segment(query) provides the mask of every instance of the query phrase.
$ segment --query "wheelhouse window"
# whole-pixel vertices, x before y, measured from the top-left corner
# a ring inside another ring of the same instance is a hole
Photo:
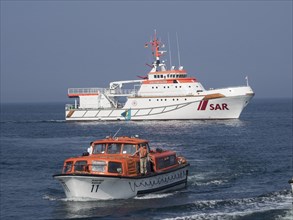
[[[107,149],[107,153],[110,154],[120,154],[121,150],[121,144],[111,143],[113,144],[109,144]]]
[[[106,170],[106,162],[104,161],[92,161],[92,171],[97,172],[105,172]]]
[[[122,173],[122,164],[119,162],[109,162],[108,165],[108,172],[111,173]]]
[[[122,153],[125,154],[134,154],[136,150],[136,146],[131,144],[124,144]]]
[[[98,144],[94,146],[93,154],[97,154],[104,153],[106,149],[106,144]]]
[[[70,161],[68,163],[67,161],[63,169],[63,173],[71,172],[72,171],[73,163],[74,162]]]
[[[175,155],[170,155],[170,156],[159,158],[158,158],[156,162],[157,165],[157,169],[162,169],[172,166],[176,164],[176,159]]]
[[[76,161],[74,167],[75,171],[86,171],[87,163],[87,161]]]

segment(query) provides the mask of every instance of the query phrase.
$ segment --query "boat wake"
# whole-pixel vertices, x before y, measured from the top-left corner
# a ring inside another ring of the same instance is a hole
[[[59,197],[55,195],[47,194],[46,194],[42,197],[44,200],[55,201],[74,202],[83,202],[100,201],[105,201],[103,200],[88,198],[69,198]],[[172,193],[168,193],[156,194],[149,194],[147,195],[134,197],[135,200],[144,200],[157,199],[166,198],[174,195],[176,192]],[[109,200],[111,200],[110,198]]]
[[[220,185],[224,184],[228,182],[228,180],[222,179],[213,179],[207,180],[205,179],[207,178],[202,175],[193,175],[188,177],[188,181],[191,186],[203,186],[216,185]]]
[[[58,196],[46,194],[44,195],[43,195],[42,199],[45,200],[53,201],[60,200],[62,199],[57,197]]]
[[[133,199],[142,200],[155,199],[166,198],[174,195],[175,194],[177,193],[175,192],[171,193],[167,193],[157,194],[150,194],[142,196],[138,196]]]
[[[187,202],[182,202],[186,199],[186,192],[182,194],[182,191],[173,192],[171,193],[151,194],[124,200],[99,200],[99,201],[87,198],[76,198],[72,199],[64,198],[64,194],[54,193],[48,193],[43,196],[44,200],[55,201],[59,201],[71,209],[68,214],[80,217],[82,213],[87,212],[87,217],[91,217],[96,216],[103,208],[103,216],[114,217],[119,216],[123,218],[127,216],[138,217],[141,219],[160,219],[171,220],[187,219],[200,220],[207,219],[211,220],[222,219],[268,219],[291,220],[293,215],[292,200],[291,190],[284,190],[277,192],[269,193],[255,197],[222,199],[199,200],[195,200]],[[117,213],[113,214],[113,208],[117,208]],[[176,195],[176,201],[172,199]],[[171,199],[174,202],[169,203]],[[154,204],[162,204],[158,206]],[[149,213],[151,209],[153,213]],[[183,201],[182,196],[185,198]]]
[[[46,194],[42,197],[44,200],[55,201],[72,202],[88,202],[95,201],[99,201],[101,200],[89,198],[71,198],[59,197],[55,195],[47,194]]]
[[[219,200],[200,200],[190,203],[178,206],[172,207],[172,213],[169,213],[170,217],[162,218],[165,219],[233,219],[246,216],[249,216],[253,219],[257,219],[260,217],[267,216],[267,218],[261,218],[264,219],[272,219],[270,216],[273,211],[275,220],[277,215],[279,217],[276,219],[292,219],[293,214],[292,203],[292,198],[291,194],[289,190],[286,190],[278,192],[270,193],[256,197],[252,198],[233,199]],[[178,217],[178,212],[182,214]]]

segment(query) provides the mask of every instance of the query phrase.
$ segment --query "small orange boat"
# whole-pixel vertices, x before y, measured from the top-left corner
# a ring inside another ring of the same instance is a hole
[[[184,157],[178,156],[175,151],[158,149],[151,149],[148,141],[135,137],[110,137],[100,140],[94,141],[90,153],[84,153],[83,156],[73,157],[65,160],[62,173],[52,176],[56,179],[59,180],[65,192],[67,198],[82,198],[99,199],[103,200],[108,199],[125,199],[149,193],[162,192],[180,189],[186,187],[187,181],[189,164]]]

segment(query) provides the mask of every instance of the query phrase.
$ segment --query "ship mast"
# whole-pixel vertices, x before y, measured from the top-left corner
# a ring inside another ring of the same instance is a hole
[[[155,72],[159,71],[159,67],[161,67],[161,71],[165,71],[165,64],[160,62],[160,56],[162,56],[165,51],[160,51],[159,48],[161,44],[161,43],[157,38],[157,34],[155,29],[154,37],[152,41],[150,42],[149,43],[152,47],[152,53],[155,59],[155,60],[152,65],[152,69],[151,72]],[[148,42],[147,44],[145,45],[148,45]],[[162,46],[164,46],[163,44]]]

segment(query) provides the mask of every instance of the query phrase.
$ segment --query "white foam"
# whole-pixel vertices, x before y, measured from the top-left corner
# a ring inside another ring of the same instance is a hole
[[[227,180],[216,179],[210,180],[204,180],[206,179],[206,175],[198,174],[194,175],[188,177],[188,182],[192,185],[200,186],[217,185],[221,185],[227,183]]]
[[[286,211],[284,216],[282,216],[276,217],[276,220],[292,220],[293,218],[293,209]]]
[[[52,201],[59,200],[57,197],[50,195],[45,195],[42,197],[44,200],[48,200]]]
[[[165,220],[193,219],[197,220],[206,219],[229,219],[237,217],[245,216],[250,214],[263,212],[273,210],[288,210],[285,214],[275,219],[282,220],[291,220],[293,216],[292,202],[292,198],[290,194],[284,194],[284,192],[278,192],[265,196],[258,197],[252,198],[236,199],[226,200],[205,200],[195,201],[194,204],[195,208],[193,213],[184,213],[180,216],[175,217],[171,218],[165,218]],[[199,210],[205,210],[205,213],[203,213]]]
[[[139,200],[148,199],[152,199],[165,198],[173,195],[176,193],[163,193],[161,194],[149,194],[142,196],[138,196],[134,198],[137,199],[141,199]]]

